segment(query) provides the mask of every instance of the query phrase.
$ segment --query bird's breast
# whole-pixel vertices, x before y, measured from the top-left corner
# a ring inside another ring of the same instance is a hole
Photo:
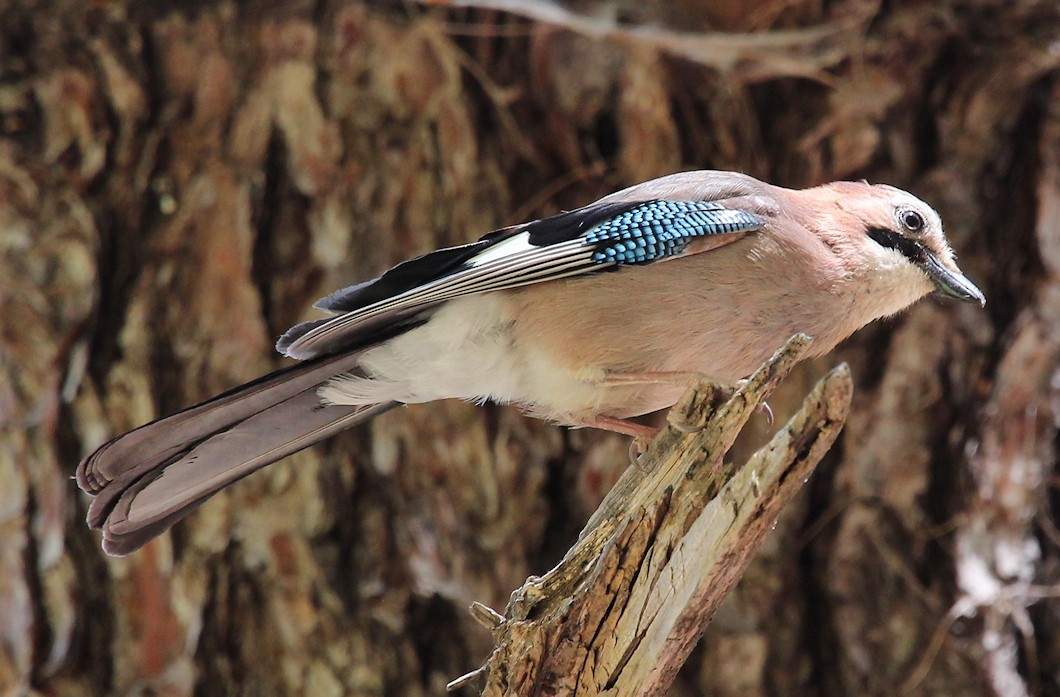
[[[809,278],[813,270],[790,265],[773,268],[760,246],[735,244],[713,252],[646,267],[638,267],[527,288],[511,293],[513,324],[510,334],[515,351],[574,378],[595,373],[697,372],[723,382],[734,382],[750,374],[792,335],[800,331],[815,337],[813,353],[825,353],[849,333],[843,325],[845,299],[829,279]],[[596,411],[612,416],[627,417],[671,406],[683,389],[669,385],[607,388],[596,393]]]
[[[671,384],[616,386],[602,385],[599,378],[610,373],[696,372],[729,384],[749,375],[793,334],[801,331],[814,338],[811,353],[822,354],[870,319],[852,320],[859,301],[811,258],[751,235],[740,242],[706,253],[654,264],[533,285],[519,289],[457,298],[446,303],[424,324],[366,352],[361,365],[370,377],[337,382],[327,395],[332,402],[353,403],[386,401],[419,402],[448,398],[516,403],[535,416],[572,424],[597,414],[625,418],[671,406],[684,387]]]

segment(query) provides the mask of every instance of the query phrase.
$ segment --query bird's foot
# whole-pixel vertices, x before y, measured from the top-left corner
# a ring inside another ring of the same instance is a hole
[[[633,437],[628,450],[630,463],[635,466],[639,466],[640,457],[647,449],[650,443],[658,434],[660,429],[650,426],[619,418],[598,415],[593,417],[578,420],[578,425],[612,432]]]
[[[641,457],[647,450],[650,444],[650,440],[641,436],[637,436],[632,439],[629,446],[628,453],[629,462],[632,466],[641,468]]]
[[[772,427],[775,420],[774,413],[767,401],[763,401],[759,405],[756,411],[760,413],[765,417],[768,426]],[[737,390],[743,387],[749,380],[745,378],[737,381],[735,390]]]

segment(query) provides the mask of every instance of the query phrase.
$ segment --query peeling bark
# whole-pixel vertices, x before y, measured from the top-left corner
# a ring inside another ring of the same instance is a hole
[[[820,381],[788,424],[740,468],[722,460],[746,423],[805,352],[808,338],[798,335],[727,400],[722,401],[712,385],[688,394],[670,416],[682,428],[669,427],[615,485],[560,563],[543,577],[532,577],[513,593],[504,616],[474,604],[472,613],[492,630],[497,647],[483,668],[450,684],[451,690],[484,676],[483,695],[664,695],[709,622],[750,561],[784,505],[795,495],[839,434],[849,408],[852,387],[848,370],[842,365]]]

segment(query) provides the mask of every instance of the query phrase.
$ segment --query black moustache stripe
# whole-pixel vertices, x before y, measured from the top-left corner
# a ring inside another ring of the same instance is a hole
[[[914,263],[920,264],[924,261],[925,250],[921,244],[909,239],[890,229],[881,227],[869,227],[866,231],[868,236],[884,248],[894,249]]]

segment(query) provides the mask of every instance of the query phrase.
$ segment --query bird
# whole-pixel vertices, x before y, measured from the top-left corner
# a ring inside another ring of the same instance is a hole
[[[869,322],[896,314],[931,293],[985,306],[985,295],[959,270],[937,211],[914,195],[889,185],[838,181],[804,189],[782,188],[736,172],[701,170],[672,174],[626,188],[580,208],[490,232],[477,241],[431,252],[399,264],[374,279],[333,292],[314,305],[327,316],[297,324],[277,340],[277,351],[299,362],[109,440],[79,462],[76,483],[91,496],[87,524],[102,531],[103,551],[118,556],[134,552],[230,484],[271,463],[396,406],[451,398],[516,405],[528,415],[570,427],[591,427],[643,438],[652,429],[630,419],[674,405],[693,374],[731,385],[746,377],[796,332],[811,336],[808,355],[822,355]]]

